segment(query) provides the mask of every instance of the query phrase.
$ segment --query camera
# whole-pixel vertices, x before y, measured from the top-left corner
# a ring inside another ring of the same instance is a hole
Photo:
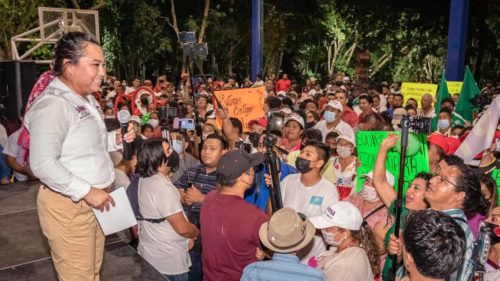
[[[410,118],[410,127],[413,131],[414,132],[418,134],[430,134],[431,130],[432,118],[418,116],[414,116]]]
[[[245,141],[239,141],[237,142],[236,143],[236,147],[237,149],[245,151],[250,154],[252,150],[252,144],[248,143],[243,142]]]

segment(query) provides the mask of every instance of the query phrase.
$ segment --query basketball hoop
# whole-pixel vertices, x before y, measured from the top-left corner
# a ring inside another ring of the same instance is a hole
[[[39,21],[39,26],[11,38],[12,59],[19,61],[24,60],[30,56],[36,50],[47,44],[55,44],[60,38],[64,34],[68,32],[77,31],[84,32],[93,35],[99,42],[100,38],[99,29],[99,18],[97,10],[66,9],[62,8],[38,7]],[[20,55],[17,44],[27,44],[35,42],[38,43]],[[34,60],[36,63],[47,64],[51,62],[50,60]]]

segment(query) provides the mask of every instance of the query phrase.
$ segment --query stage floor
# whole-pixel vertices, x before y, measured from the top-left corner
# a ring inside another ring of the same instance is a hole
[[[36,196],[38,191],[39,183],[16,183],[0,187],[0,281],[29,281],[33,280],[57,281],[57,277],[51,260],[49,248],[46,239],[41,232],[36,209]],[[106,281],[167,280],[148,263],[138,255],[138,253],[117,235],[111,235],[106,238],[105,254],[101,272],[101,280]]]

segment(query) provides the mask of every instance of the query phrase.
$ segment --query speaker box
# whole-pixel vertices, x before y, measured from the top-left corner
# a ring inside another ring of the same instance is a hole
[[[16,120],[19,116],[19,111],[23,105],[25,105],[28,99],[30,92],[37,80],[36,65],[34,61],[0,61],[0,101],[3,105],[3,112],[0,112],[5,117],[8,119],[12,119]]]

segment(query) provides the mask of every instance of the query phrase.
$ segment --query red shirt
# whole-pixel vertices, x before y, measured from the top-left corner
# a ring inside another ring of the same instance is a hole
[[[230,195],[221,195],[216,189],[205,196],[201,209],[201,236],[203,248],[202,253],[203,281],[236,281],[240,280],[243,270],[248,264],[256,261],[255,253],[257,247],[261,247],[258,233],[261,225],[268,220],[267,215],[256,207],[248,203],[241,197]]]
[[[358,121],[358,116],[350,107],[346,106],[345,107],[343,111],[341,119],[345,122],[349,124],[350,126],[354,128],[357,125]]]
[[[282,79],[280,79],[276,84],[276,92],[283,91],[288,92],[291,86],[291,80],[287,79],[286,80]]]

